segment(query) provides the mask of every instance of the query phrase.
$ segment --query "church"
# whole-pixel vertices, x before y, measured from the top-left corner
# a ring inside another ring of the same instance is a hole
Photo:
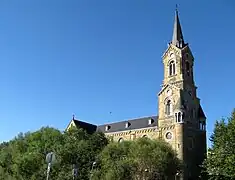
[[[194,80],[194,73],[193,69],[194,65],[194,58],[191,50],[188,44],[184,41],[183,34],[179,19],[178,10],[176,10],[175,15],[172,40],[163,54],[162,60],[164,71],[164,77],[160,92],[158,94],[158,115],[132,119],[118,122],[101,125],[95,125],[77,120],[73,117],[66,130],[73,126],[83,128],[89,132],[102,131],[109,139],[120,142],[127,140],[133,140],[140,137],[147,137],[151,139],[163,139],[169,143],[177,153],[179,158],[184,162],[184,168],[178,177],[176,178],[188,180],[193,179],[198,179],[200,171],[200,166],[205,158],[207,149],[206,140],[206,117],[200,103],[200,100],[197,95],[197,87]]]

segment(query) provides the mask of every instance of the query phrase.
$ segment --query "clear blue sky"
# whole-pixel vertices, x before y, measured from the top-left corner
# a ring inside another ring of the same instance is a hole
[[[157,102],[157,97],[163,78],[163,68],[161,57],[171,39],[172,35],[175,5],[176,1],[162,1],[150,0],[146,1],[130,0],[122,0],[118,1],[110,0],[27,0],[16,1],[10,0],[1,0],[0,5],[0,118],[0,141],[11,139],[20,132],[34,131],[43,126],[52,126],[62,130],[67,126],[74,112],[77,118],[95,124],[99,124],[143,116],[154,115],[158,113]],[[234,72],[235,60],[234,56],[235,48],[235,4],[234,0],[212,1],[194,1],[178,0],[181,23],[185,39],[190,45],[195,58],[195,75],[198,92],[203,107],[208,118],[208,136],[212,131],[215,120],[228,116],[235,106],[235,97]]]

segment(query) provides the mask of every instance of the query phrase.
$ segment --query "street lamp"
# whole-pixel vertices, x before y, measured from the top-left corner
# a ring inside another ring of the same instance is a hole
[[[149,175],[147,175],[149,171],[146,167],[146,169],[144,169],[144,175],[143,179],[146,180],[148,176]]]
[[[92,167],[90,173],[90,180],[92,179],[93,173],[92,172],[97,163],[96,162],[95,160],[92,164]]]
[[[73,180],[75,180],[77,178],[78,174],[78,169],[76,164],[73,164],[73,168],[72,172]]]
[[[46,161],[48,164],[47,171],[47,175],[46,180],[49,180],[49,175],[51,167],[55,162],[56,161],[55,154],[56,153],[51,152],[47,154],[46,157]]]
[[[175,175],[175,180],[178,180],[180,178],[181,172],[182,171],[178,171]]]

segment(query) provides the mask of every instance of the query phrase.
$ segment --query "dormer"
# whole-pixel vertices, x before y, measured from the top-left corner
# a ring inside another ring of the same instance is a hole
[[[128,128],[131,124],[128,122],[125,123],[125,128]]]
[[[108,131],[111,127],[112,126],[106,125],[105,127],[105,131]]]
[[[154,123],[154,121],[151,117],[148,121],[148,125],[150,125]]]

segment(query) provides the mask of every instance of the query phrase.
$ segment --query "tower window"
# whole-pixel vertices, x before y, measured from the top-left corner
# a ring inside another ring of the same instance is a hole
[[[205,122],[199,121],[199,126],[200,130],[205,131],[206,130],[206,126]]]
[[[165,111],[167,115],[171,115],[172,113],[172,105],[171,100],[168,100],[166,104],[166,108]]]
[[[186,61],[186,72],[189,77],[190,74],[190,65],[188,61]]]
[[[175,113],[176,124],[177,123],[179,123],[183,122],[184,118],[184,113],[182,112],[177,112],[179,113]]]
[[[181,112],[178,112],[178,122],[181,122]]]
[[[176,71],[175,62],[173,61],[171,61],[169,65],[169,74],[170,76],[175,75]]]

